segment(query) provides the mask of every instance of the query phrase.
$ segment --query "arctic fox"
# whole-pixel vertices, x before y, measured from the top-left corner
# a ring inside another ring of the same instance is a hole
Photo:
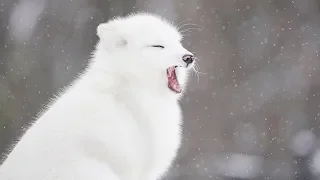
[[[118,17],[97,26],[97,35],[99,39],[87,69],[70,85],[59,94],[38,117],[37,119],[24,134],[0,167],[0,180],[155,180],[160,178],[166,173],[175,157],[180,146],[182,117],[180,107],[178,102],[186,86],[187,76],[195,61],[194,55],[184,48],[181,43],[182,37],[177,28],[162,17],[145,13],[138,13],[123,17]]]

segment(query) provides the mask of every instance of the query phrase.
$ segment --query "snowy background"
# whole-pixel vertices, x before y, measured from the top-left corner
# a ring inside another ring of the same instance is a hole
[[[0,0],[0,152],[6,152],[7,147],[21,134],[23,128],[58,89],[67,84],[83,69],[97,39],[95,32],[97,25],[116,15],[122,15],[141,10],[158,13],[177,23],[196,24],[202,28],[201,32],[192,25],[185,25],[185,46],[194,52],[200,60],[200,76],[193,76],[187,97],[182,102],[185,119],[183,146],[176,162],[167,177],[168,180],[204,180],[211,179],[232,180],[264,180],[289,180],[320,179],[320,60],[319,56],[320,36],[320,1],[312,0],[146,0]]]

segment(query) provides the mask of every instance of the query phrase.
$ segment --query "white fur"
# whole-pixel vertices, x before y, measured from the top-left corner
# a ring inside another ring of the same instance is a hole
[[[167,86],[166,68],[175,65],[186,66],[182,59],[183,55],[189,53],[180,43],[181,36],[174,26],[157,16],[145,14],[135,14],[127,17],[114,19],[98,26],[97,33],[100,38],[92,59],[86,71],[56,98],[26,132],[0,168],[0,180],[7,180],[155,180],[161,178],[168,169],[175,157],[180,144],[181,132],[181,114],[178,100],[180,96],[172,91]],[[180,81],[186,81],[187,68],[182,68],[178,73]],[[153,47],[149,45],[164,45],[164,49]]]

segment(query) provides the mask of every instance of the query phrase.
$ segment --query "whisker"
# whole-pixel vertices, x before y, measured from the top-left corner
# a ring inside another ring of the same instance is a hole
[[[199,28],[199,30],[200,30],[204,29],[200,26],[196,24],[191,23],[187,23],[182,25],[178,28],[178,31],[182,30],[183,27],[188,26],[193,26],[193,28]]]
[[[192,19],[187,19],[182,21],[178,24],[177,28],[178,32],[184,37],[191,35],[189,33],[189,31],[193,29],[197,29],[199,31],[203,30],[202,29],[202,27],[196,24],[190,23],[183,23],[189,20],[190,20]],[[183,28],[187,26],[191,26],[193,27],[185,28],[185,29]]]
[[[191,28],[184,29],[186,30],[178,31],[183,34],[183,33],[188,32],[192,32],[189,30],[196,30],[200,31],[202,30],[198,28],[194,28],[190,27]]]
[[[196,66],[196,64],[193,68],[194,71],[198,81],[198,84],[200,80],[198,79],[200,79],[199,76]]]
[[[182,24],[187,21],[188,21],[192,20],[189,18],[181,21],[176,25],[177,29],[179,29],[182,27],[178,27],[181,25],[184,26]]]
[[[193,68],[195,74],[197,78],[199,84],[199,78],[200,80],[198,70],[198,66],[195,62],[195,66]]]
[[[197,77],[199,83],[200,75],[207,75],[207,73],[204,73],[200,71],[200,67],[198,63],[195,61],[195,64],[193,68],[192,67],[193,71]]]
[[[195,62],[199,61],[201,60],[196,57],[195,58]],[[194,53],[193,51],[192,53]]]

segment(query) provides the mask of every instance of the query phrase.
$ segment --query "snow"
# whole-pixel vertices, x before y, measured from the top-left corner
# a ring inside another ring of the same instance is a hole
[[[183,41],[184,45],[198,57],[200,75],[191,74],[186,98],[181,101],[184,119],[183,130],[183,142],[176,162],[177,166],[173,166],[165,179],[222,179],[226,177],[233,178],[280,179],[298,179],[305,176],[311,179],[312,174],[320,178],[319,122],[320,110],[320,66],[319,51],[320,45],[319,0],[261,0],[249,1],[227,0],[203,1],[144,0],[140,1],[126,0],[80,0],[76,1],[54,0],[2,0],[0,4],[0,28],[2,32],[0,39],[0,127],[0,152],[4,151],[6,146],[19,135],[21,128],[32,120],[42,106],[60,88],[72,81],[85,66],[96,41],[95,27],[115,15],[121,15],[136,11],[144,10],[160,14],[182,26],[188,24],[181,29],[186,35]]]

